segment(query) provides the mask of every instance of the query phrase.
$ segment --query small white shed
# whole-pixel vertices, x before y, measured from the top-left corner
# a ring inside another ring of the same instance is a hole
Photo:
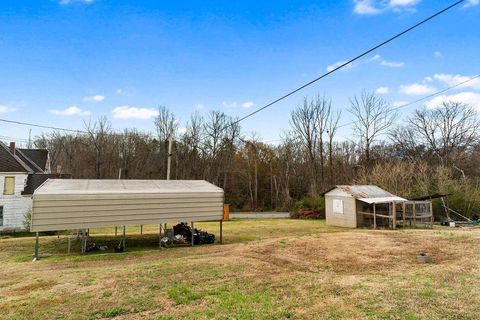
[[[389,226],[395,229],[395,220],[397,216],[397,204],[401,205],[408,200],[392,194],[374,185],[339,185],[324,193],[325,201],[326,225],[356,228],[359,227],[368,227],[372,226],[375,228],[379,225]]]
[[[67,179],[49,179],[34,192],[31,226],[31,231],[36,232],[81,229],[100,227],[187,222],[208,221],[221,221],[223,218],[224,190],[203,180],[93,180]]]

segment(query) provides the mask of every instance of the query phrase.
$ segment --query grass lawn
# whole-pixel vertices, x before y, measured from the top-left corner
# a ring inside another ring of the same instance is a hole
[[[157,226],[144,226],[144,235],[140,237],[138,227],[127,228],[127,252],[121,254],[109,253],[78,254],[79,246],[76,242],[71,255],[66,255],[67,239],[63,236],[46,236],[41,238],[41,253],[53,253],[50,257],[31,263],[34,241],[33,237],[0,237],[0,319],[296,319],[478,319],[480,294],[480,230],[453,230],[449,229],[384,231],[354,230],[326,227],[323,221],[242,219],[224,223],[224,245],[211,245],[158,250]],[[97,243],[114,244],[113,229],[91,230]],[[433,257],[433,264],[420,265],[416,261],[416,256],[423,250]],[[218,223],[199,223],[197,227],[218,234]]]

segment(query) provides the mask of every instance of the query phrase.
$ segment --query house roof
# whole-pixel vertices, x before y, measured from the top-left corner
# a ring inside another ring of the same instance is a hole
[[[68,174],[54,174],[38,173],[34,173],[36,174],[32,174],[28,175],[27,182],[24,191],[21,193],[24,195],[29,195],[33,194],[35,190],[39,187],[46,181],[49,179],[70,179],[72,175]]]
[[[33,172],[33,170],[21,159],[17,155],[13,155],[10,151],[9,147],[0,141],[0,172]]]
[[[339,189],[349,194],[355,198],[363,202],[370,203],[370,204],[374,203],[399,202],[403,202],[408,200],[397,196],[387,191],[386,191],[375,185],[338,185],[324,193],[325,194],[335,189]]]
[[[45,171],[48,159],[48,151],[45,149],[29,149],[17,148],[16,150],[20,158],[32,168],[34,172],[38,173],[39,172],[43,172]]]

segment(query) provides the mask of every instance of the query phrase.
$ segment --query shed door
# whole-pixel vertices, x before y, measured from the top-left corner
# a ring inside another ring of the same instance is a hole
[[[13,195],[14,193],[15,181],[15,177],[5,177],[4,186],[4,195]]]

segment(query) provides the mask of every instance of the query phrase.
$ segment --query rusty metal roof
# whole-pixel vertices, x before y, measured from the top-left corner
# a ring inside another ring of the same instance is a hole
[[[395,197],[395,195],[389,192],[384,190],[377,186],[373,185],[337,185],[336,187],[340,189],[345,192],[350,193],[354,197],[358,199],[361,198],[376,198]]]

